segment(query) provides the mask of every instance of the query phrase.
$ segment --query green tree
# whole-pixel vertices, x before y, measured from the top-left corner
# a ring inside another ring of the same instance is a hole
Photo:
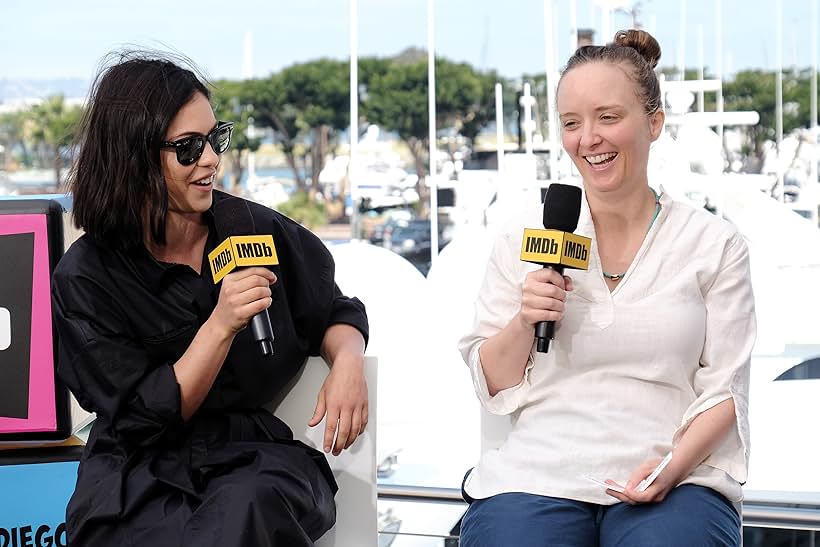
[[[301,191],[307,191],[307,184],[297,165],[296,144],[304,144],[309,154],[311,179],[315,182],[324,166],[326,156],[334,144],[338,131],[345,129],[349,123],[349,62],[320,59],[315,61],[292,65],[267,78],[250,82],[245,87],[244,103],[253,104],[254,117],[258,123],[272,128],[280,141],[288,164],[293,172],[297,187]]]
[[[61,183],[61,174],[63,166],[63,155],[64,149],[71,144],[77,129],[77,125],[82,114],[82,109],[78,107],[68,107],[62,95],[48,97],[40,104],[33,107],[29,112],[28,118],[33,124],[32,137],[35,143],[43,146],[52,163],[55,174],[55,181],[58,187]]]
[[[309,135],[310,165],[311,179],[315,187],[331,145],[335,140],[338,132],[349,126],[349,99],[350,95],[349,76],[349,63],[326,59],[313,61],[294,65],[283,70],[279,75],[284,89],[286,104],[296,111],[297,123],[303,134]]]
[[[428,170],[424,160],[428,160],[428,98],[427,61],[406,63],[402,62],[392,62],[384,73],[374,73],[368,84],[366,99],[362,101],[364,113],[368,120],[390,131],[395,131],[407,146],[413,159],[416,172],[419,178],[417,185],[422,214],[426,213],[427,199],[429,195],[425,178]],[[464,63],[454,63],[445,59],[436,58],[436,117],[437,129],[450,126],[471,140],[493,115],[494,107],[489,98],[492,92],[489,76],[483,77],[470,66]]]
[[[362,57],[358,59],[359,86],[360,96],[366,99],[369,83],[377,76],[384,75],[395,61],[389,58],[373,57]]]
[[[246,104],[252,104],[253,108],[255,123],[273,130],[279,142],[288,165],[292,170],[296,186],[299,191],[306,191],[306,183],[297,164],[296,150],[300,129],[298,112],[294,106],[288,103],[285,83],[280,74],[276,73],[266,78],[246,81],[242,89],[241,101]]]
[[[369,84],[367,100],[361,104],[367,120],[388,130],[395,131],[407,146],[413,159],[416,173],[419,178],[417,190],[422,202],[426,201],[428,194],[424,178],[427,172],[425,164],[428,137],[427,70],[426,61],[413,64],[392,64],[386,73],[374,76]]]
[[[27,112],[22,111],[20,112],[13,112],[0,115],[0,146],[4,148],[3,161],[0,167],[8,169],[9,165],[12,161],[12,150],[19,146],[23,154],[21,160],[24,165],[30,165],[30,161],[27,143],[25,137],[25,129]]]
[[[751,170],[756,171],[761,167],[764,150],[764,142],[775,138],[775,73],[759,70],[747,70],[737,73],[733,80],[724,84],[724,109],[728,111],[757,111],[760,117],[759,123],[753,126],[746,126],[743,130],[746,137],[746,144],[742,152],[755,160]]]
[[[494,75],[480,74],[468,63],[455,63],[442,59],[436,59],[436,107],[438,127],[452,127],[472,144],[476,136],[487,124],[494,114]]]
[[[221,121],[229,121],[234,122],[234,129],[231,142],[231,147],[227,153],[230,170],[230,177],[229,191],[235,191],[242,177],[245,168],[242,161],[243,153],[254,152],[259,148],[260,142],[258,138],[248,138],[248,127],[254,113],[254,105],[242,102],[248,99],[248,94],[244,88],[249,85],[247,81],[234,81],[222,80],[214,83],[214,89],[212,95],[212,101],[217,118]]]
[[[324,205],[310,199],[307,192],[297,192],[291,196],[288,200],[280,204],[277,208],[281,213],[298,222],[310,229],[327,223],[327,217]]]

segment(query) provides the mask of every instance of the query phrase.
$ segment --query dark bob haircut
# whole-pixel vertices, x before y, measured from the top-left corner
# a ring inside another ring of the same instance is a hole
[[[68,176],[68,189],[73,195],[73,222],[97,241],[113,248],[123,249],[142,243],[147,235],[157,244],[165,244],[165,223],[168,206],[167,187],[162,173],[160,147],[170,123],[181,108],[199,92],[210,100],[210,93],[205,81],[184,65],[194,67],[187,59],[149,52],[128,51],[111,54],[94,81],[86,110],[81,122],[76,143],[79,154]]]

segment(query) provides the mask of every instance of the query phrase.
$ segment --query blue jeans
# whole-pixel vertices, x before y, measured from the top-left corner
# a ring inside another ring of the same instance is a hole
[[[673,489],[661,503],[632,506],[622,503],[608,506],[557,498],[521,493],[507,493],[473,501],[462,521],[460,546],[467,547],[738,547],[741,542],[740,518],[733,506],[724,496],[708,488],[694,485],[684,485]]]

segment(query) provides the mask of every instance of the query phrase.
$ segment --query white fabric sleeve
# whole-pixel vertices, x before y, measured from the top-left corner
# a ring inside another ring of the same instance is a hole
[[[706,289],[703,296],[706,309],[706,334],[699,368],[694,375],[694,387],[697,397],[685,412],[681,425],[674,434],[673,445],[677,445],[691,422],[696,416],[723,401],[732,398],[735,406],[736,422],[724,440],[703,463],[722,470],[741,484],[746,482],[750,442],[748,415],[748,406],[751,354],[756,335],[756,326],[754,302],[750,272],[748,247],[740,235],[736,233],[726,243],[720,268],[711,284]]]
[[[522,287],[524,274],[517,252],[520,247],[520,235],[518,238],[504,230],[496,239],[488,263],[485,277],[475,303],[475,316],[472,328],[459,342],[459,349],[470,370],[475,390],[481,404],[489,413],[501,415],[510,414],[519,408],[530,388],[529,373],[534,364],[531,350],[521,382],[517,385],[498,392],[494,396],[490,396],[479,354],[480,347],[487,339],[501,331],[514,317],[520,309],[522,296]]]

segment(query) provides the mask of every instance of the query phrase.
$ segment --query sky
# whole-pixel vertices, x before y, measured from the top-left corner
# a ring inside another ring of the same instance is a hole
[[[106,52],[129,45],[179,51],[191,58],[210,78],[241,78],[244,46],[248,36],[252,45],[252,75],[262,77],[290,65],[323,57],[346,59],[349,55],[349,0],[244,0],[216,1],[140,0],[127,2],[114,0],[0,0],[0,79],[78,78],[91,80]],[[508,78],[544,72],[546,66],[544,0],[434,0],[436,53],[455,61],[465,61],[481,69],[495,69]],[[782,55],[784,66],[810,67],[812,62],[811,47],[812,4],[819,0],[722,0],[723,74],[749,68],[775,69],[777,57],[777,5],[782,5]],[[662,48],[661,66],[678,66],[682,26],[687,67],[698,66],[698,29],[702,28],[704,61],[708,71],[716,69],[716,0],[644,0],[638,3],[621,0],[622,4],[639,6],[639,22],[657,38]],[[410,46],[427,47],[427,0],[358,0],[358,55],[390,56]],[[556,67],[563,66],[569,54],[570,0],[545,0],[553,6],[553,37],[556,48]],[[577,26],[596,30],[596,42],[601,43],[602,12],[598,5],[605,0],[576,0]],[[631,27],[631,18],[625,14],[615,14],[611,29]]]

